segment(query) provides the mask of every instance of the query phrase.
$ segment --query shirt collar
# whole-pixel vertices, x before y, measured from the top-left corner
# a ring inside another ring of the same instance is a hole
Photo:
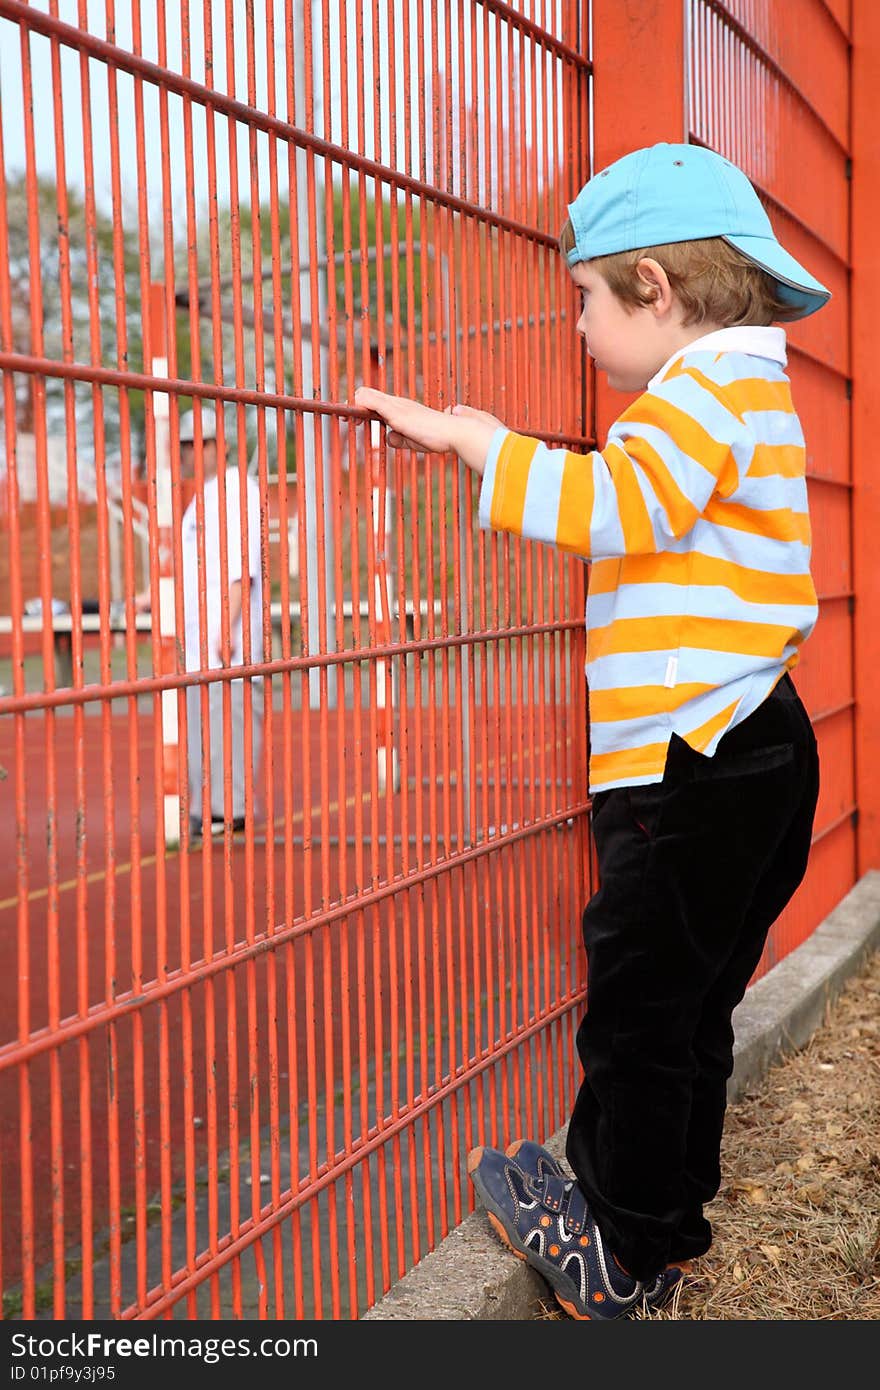
[[[784,367],[787,362],[785,329],[773,326],[743,325],[715,330],[687,344],[672,355],[648,382],[647,389],[653,389],[665,376],[672,364],[685,355],[696,351],[722,352],[733,351],[761,357],[775,361]]]

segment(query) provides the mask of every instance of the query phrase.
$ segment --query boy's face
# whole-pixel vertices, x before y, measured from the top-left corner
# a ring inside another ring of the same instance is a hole
[[[597,368],[605,372],[609,383],[613,388],[627,392],[644,389],[651,378],[675,350],[675,345],[669,346],[667,334],[651,306],[626,307],[614,294],[599,272],[587,262],[579,262],[572,269],[572,278],[582,293],[582,309],[575,328],[584,338],[588,352],[594,358]]]

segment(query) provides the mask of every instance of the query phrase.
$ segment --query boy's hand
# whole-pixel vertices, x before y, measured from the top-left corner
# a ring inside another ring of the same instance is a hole
[[[381,415],[390,430],[386,442],[392,447],[401,447],[430,452],[443,452],[455,448],[452,424],[447,414],[430,408],[414,400],[396,396],[368,387],[359,387],[355,393],[355,405]]]
[[[493,415],[461,405],[452,406],[443,411],[437,411],[411,399],[395,396],[367,387],[359,387],[355,393],[355,404],[382,417],[390,429],[386,442],[393,448],[403,447],[419,451],[436,452],[456,451],[466,465],[481,475],[484,469],[486,454],[491,436],[501,423]]]

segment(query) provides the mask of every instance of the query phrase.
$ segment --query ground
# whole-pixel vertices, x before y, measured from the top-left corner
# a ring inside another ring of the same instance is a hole
[[[859,975],[850,980],[827,1010],[825,1021],[803,1049],[786,1057],[728,1111],[722,1154],[722,1188],[708,1211],[716,1239],[670,1306],[651,1315],[658,1320],[880,1320],[880,951],[875,951]],[[546,1317],[565,1316],[548,1301]]]

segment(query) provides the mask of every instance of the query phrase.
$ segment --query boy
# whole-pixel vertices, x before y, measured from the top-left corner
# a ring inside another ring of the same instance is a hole
[[[589,180],[572,204],[559,243],[584,302],[577,329],[612,387],[644,393],[613,424],[604,449],[580,456],[513,433],[490,416],[457,405],[448,414],[362,387],[354,401],[386,419],[390,445],[454,451],[481,477],[480,524],[553,544],[591,562],[587,611],[592,825],[601,885],[583,912],[588,1006],[576,1039],[585,1075],[568,1125],[566,1153],[575,1181],[536,1143],[518,1140],[504,1153],[482,1146],[468,1156],[468,1172],[498,1234],[547,1279],[561,1305],[576,1319],[611,1318],[667,1300],[691,1261],[709,1248],[712,1230],[702,1211],[720,1185],[719,1155],[733,1048],[731,1017],[761,957],[767,933],[805,875],[818,789],[818,759],[811,724],[788,675],[815,623],[803,437],[785,373],[785,333],[771,323],[804,317],[826,304],[830,293],[779,245],[751,183],[728,160],[697,146],[661,144],[629,154]]]

